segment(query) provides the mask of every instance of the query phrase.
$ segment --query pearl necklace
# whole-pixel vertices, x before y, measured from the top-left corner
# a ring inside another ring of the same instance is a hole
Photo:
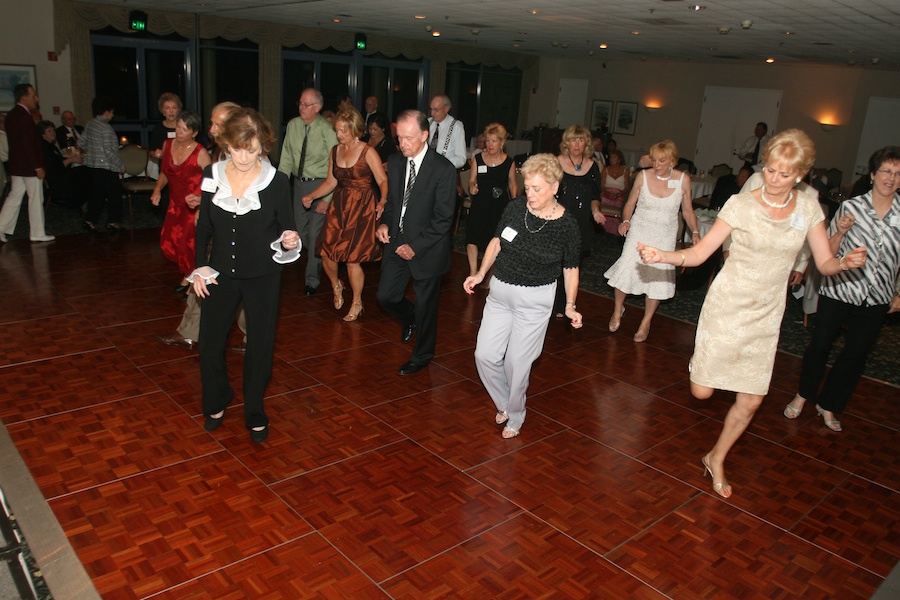
[[[584,160],[584,156],[582,154],[582,158],[580,163],[579,164],[575,164],[570,155],[569,159],[573,166],[576,171],[581,171]]]
[[[794,194],[792,190],[788,196],[786,201],[780,204],[772,202],[766,197],[765,192],[765,185],[761,189],[761,198],[764,203],[768,206],[772,208],[778,209],[785,208],[792,201]]]
[[[672,172],[672,167],[670,167],[668,173],[667,177],[662,177],[657,174],[654,171],[654,175],[658,180],[663,181],[667,181],[671,178]]]
[[[537,214],[531,213],[530,209],[526,206],[526,212],[523,220],[526,230],[530,233],[537,233],[541,231],[552,218],[555,214],[558,203],[559,202],[555,201],[552,209],[546,218],[541,217]],[[538,229],[534,230],[530,229],[527,222],[527,218],[529,214],[534,214],[535,217],[544,221]]]

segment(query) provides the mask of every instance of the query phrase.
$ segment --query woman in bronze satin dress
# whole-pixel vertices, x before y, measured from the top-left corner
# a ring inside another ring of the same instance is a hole
[[[308,198],[315,199],[334,192],[318,242],[324,271],[332,283],[335,309],[340,309],[344,303],[342,294],[344,287],[338,276],[338,264],[345,261],[353,296],[351,308],[343,320],[355,321],[363,311],[361,296],[364,285],[364,273],[359,263],[381,260],[381,245],[375,241],[375,229],[387,199],[387,179],[381,159],[376,151],[358,139],[365,125],[361,116],[356,110],[344,110],[335,117],[335,130],[339,144],[332,149],[327,179]],[[373,177],[380,191],[380,197],[376,197],[372,184]]]

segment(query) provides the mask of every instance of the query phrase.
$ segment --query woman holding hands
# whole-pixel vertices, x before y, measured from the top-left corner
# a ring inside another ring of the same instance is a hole
[[[556,291],[557,280],[562,272],[565,291],[565,313],[574,328],[582,327],[582,315],[576,311],[575,302],[578,290],[580,257],[578,225],[567,209],[559,204],[555,198],[563,172],[555,156],[548,154],[538,154],[529,158],[522,166],[526,198],[518,198],[508,203],[496,228],[496,236],[490,241],[478,272],[466,279],[462,287],[470,295],[493,266],[494,274],[477,339],[475,357],[478,373],[496,407],[495,424],[504,426],[502,438],[516,437],[525,419],[526,394],[532,365],[542,350]]]
[[[785,305],[785,288],[795,259],[806,239],[821,273],[827,276],[863,266],[866,261],[866,249],[858,246],[837,259],[830,248],[817,197],[799,192],[793,188],[811,168],[815,157],[814,144],[801,130],[792,129],[782,132],[769,142],[762,155],[764,183],[762,188],[733,196],[725,204],[709,233],[692,248],[681,251],[665,251],[636,242],[640,259],[647,264],[669,264],[677,267],[701,265],[730,234],[732,241],[729,257],[709,289],[698,321],[694,353],[689,365],[692,394],[699,399],[708,399],[716,388],[736,392],[736,400],[726,416],[723,428],[714,446],[701,460],[703,467],[712,477],[714,491],[725,499],[732,495],[732,487],[725,478],[724,461],[733,445],[746,429],[768,391]]]
[[[678,150],[671,140],[663,140],[651,146],[649,153],[651,167],[640,172],[636,178],[623,211],[623,218],[617,231],[626,238],[621,257],[604,274],[614,291],[615,304],[613,314],[609,322],[609,332],[619,330],[626,294],[646,294],[643,319],[633,339],[637,342],[643,342],[648,338],[651,321],[661,300],[672,298],[675,293],[675,270],[671,265],[663,264],[658,265],[642,264],[636,250],[636,243],[640,241],[665,250],[674,250],[676,242],[680,211],[691,230],[693,244],[699,240],[696,216],[692,208],[690,175],[672,168],[678,161]]]

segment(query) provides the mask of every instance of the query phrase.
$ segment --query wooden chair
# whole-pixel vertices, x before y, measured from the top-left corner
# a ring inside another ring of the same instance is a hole
[[[121,185],[127,196],[129,207],[129,222],[133,224],[133,216],[132,195],[139,193],[152,194],[155,187],[156,181],[148,177],[146,173],[149,156],[149,150],[138,145],[127,145],[120,149],[120,156],[125,166],[125,173],[121,175]]]

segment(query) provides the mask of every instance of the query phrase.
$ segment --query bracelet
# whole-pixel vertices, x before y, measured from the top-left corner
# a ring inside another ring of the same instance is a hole
[[[692,236],[695,235],[699,236],[700,235],[699,231],[692,231]]]
[[[684,265],[685,261],[685,256],[684,254],[680,252],[681,259],[681,263],[678,265],[676,266],[681,267]]]
[[[576,307],[576,306],[574,302],[566,302],[566,306],[571,306],[574,310]]]
[[[630,220],[624,220],[620,222],[622,223],[620,224],[630,224]]]
[[[847,271],[849,270],[844,264],[845,257],[841,256],[839,260],[839,264],[840,266],[843,271]]]

